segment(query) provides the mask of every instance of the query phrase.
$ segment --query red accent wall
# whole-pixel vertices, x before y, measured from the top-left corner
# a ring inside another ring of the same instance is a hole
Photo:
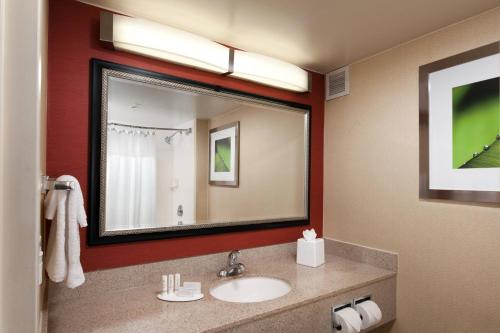
[[[323,194],[323,142],[324,120],[324,80],[321,74],[312,73],[312,92],[303,94],[292,93],[259,85],[122,52],[106,49],[99,43],[99,15],[100,9],[74,1],[60,0],[50,0],[49,9],[48,61],[47,167],[48,174],[54,177],[63,174],[71,174],[79,179],[86,200],[88,185],[89,110],[90,58],[96,58],[203,82],[243,91],[310,105],[312,106],[311,181],[310,212],[311,224],[321,236],[322,232]],[[269,230],[240,232],[203,236],[88,247],[86,241],[87,229],[81,229],[81,260],[85,271],[124,266],[231,250],[288,242],[296,240],[304,227],[289,227]]]

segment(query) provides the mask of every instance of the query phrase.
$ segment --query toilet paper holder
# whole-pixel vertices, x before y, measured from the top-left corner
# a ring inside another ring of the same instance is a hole
[[[343,303],[333,306],[331,311],[332,317],[332,324],[333,332],[342,330],[342,326],[338,323],[336,319],[335,312],[337,312],[343,309],[350,307],[356,310],[357,310],[357,305],[361,303],[372,299],[372,295],[367,295],[365,296],[353,299],[351,302],[347,303]],[[362,320],[362,316],[360,315],[360,316]]]
[[[368,295],[363,297],[357,298],[356,297],[353,301],[353,305],[355,309],[356,308],[358,304],[359,304],[363,302],[371,300],[371,295]]]

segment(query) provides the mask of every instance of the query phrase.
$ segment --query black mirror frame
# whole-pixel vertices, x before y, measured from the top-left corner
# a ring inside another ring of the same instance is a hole
[[[94,59],[90,59],[90,106],[89,135],[90,141],[89,148],[90,164],[89,162],[88,201],[89,220],[87,241],[89,246],[140,241],[154,240],[235,232],[254,230],[270,229],[306,225],[310,225],[310,205],[311,155],[311,106],[253,94],[163,74],[125,65]],[[262,222],[254,224],[250,224],[189,229],[106,236],[101,236],[99,231],[100,199],[101,129],[102,69],[108,69],[180,83],[214,91],[261,100],[279,105],[301,109],[309,115],[308,130],[307,192],[306,218],[302,219],[286,220],[274,220],[270,222]]]

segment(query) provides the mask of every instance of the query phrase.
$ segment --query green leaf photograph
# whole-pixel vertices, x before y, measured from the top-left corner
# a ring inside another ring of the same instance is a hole
[[[239,128],[240,124],[237,120],[237,122],[228,123],[209,130],[209,148],[210,146],[209,163],[210,168],[209,175],[209,184],[215,186],[238,187],[239,183]]]
[[[466,168],[495,168],[500,167],[500,143],[499,139],[500,129],[500,77],[490,79],[452,88],[453,120],[453,169]]]
[[[220,139],[215,141],[215,172],[229,172],[231,169],[231,136],[226,138]]]

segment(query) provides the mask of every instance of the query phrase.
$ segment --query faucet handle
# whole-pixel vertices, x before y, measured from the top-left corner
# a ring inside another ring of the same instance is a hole
[[[237,264],[238,258],[240,254],[240,251],[238,250],[234,250],[230,252],[228,256],[228,266],[233,266]]]
[[[219,271],[217,275],[219,277],[223,277],[234,276],[242,274],[246,270],[245,266],[241,263],[238,262],[238,258],[240,254],[240,250],[234,250],[229,253],[228,258],[228,263],[226,268]]]

